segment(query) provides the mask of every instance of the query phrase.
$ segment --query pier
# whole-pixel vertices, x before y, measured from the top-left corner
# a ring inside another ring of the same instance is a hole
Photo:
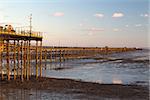
[[[2,81],[7,75],[7,79],[8,81],[10,80],[12,75],[11,74],[13,70],[13,77],[15,81],[17,77],[18,79],[19,77],[22,81],[25,79],[29,80],[29,76],[30,77],[32,72],[31,71],[31,67],[30,69],[31,63],[31,58],[32,54],[31,53],[32,51],[31,46],[31,42],[35,42],[36,43],[35,47],[36,59],[36,78],[38,78],[40,72],[40,77],[42,76],[41,68],[42,68],[42,48],[42,33],[38,32],[26,31],[19,30],[11,31],[7,31],[1,30],[0,33],[0,39],[1,39],[0,43],[1,47],[0,56],[0,69],[1,77]],[[38,54],[40,54],[40,56],[38,59]],[[38,70],[40,67],[40,71],[39,73]],[[38,63],[39,61],[39,65]]]
[[[7,80],[19,78],[23,81],[24,79],[29,80],[29,79],[33,73],[36,75],[36,80],[38,77],[42,77],[42,71],[43,67],[42,62],[48,63],[47,62],[51,63],[56,62],[61,63],[67,61],[65,60],[78,59],[89,58],[95,56],[99,54],[102,55],[106,55],[111,53],[124,52],[135,50],[135,48],[115,48],[101,47],[103,48],[95,47],[46,47],[42,46],[42,40],[43,38],[40,33],[31,33],[31,36],[27,35],[30,33],[23,34],[25,35],[14,33],[12,33],[0,32],[1,42],[0,62],[0,67],[1,79],[3,80],[7,78]],[[34,62],[35,64],[34,68],[31,67],[31,62]],[[35,42],[33,43],[31,45],[31,42]]]
[[[65,62],[65,61],[74,59],[78,59],[91,58],[98,55],[105,55],[113,53],[125,52],[130,51],[136,50],[136,48],[126,48],[128,47],[120,48],[112,48],[105,46],[107,47],[55,47],[57,46],[52,47],[46,46],[42,46],[42,43],[43,37],[41,32],[35,32],[31,30],[31,25],[29,30],[16,29],[12,31],[0,29],[0,75],[1,73],[0,79],[3,80],[8,80],[8,81],[12,79],[15,80],[19,78],[19,79],[23,81],[25,80],[29,80],[32,75],[35,75],[37,80],[39,78],[37,77],[42,77],[43,63],[43,62],[48,63],[46,62],[53,63],[55,62],[60,63]],[[30,23],[31,24],[31,20]]]

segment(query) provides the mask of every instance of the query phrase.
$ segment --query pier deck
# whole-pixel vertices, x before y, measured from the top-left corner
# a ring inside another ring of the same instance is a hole
[[[30,40],[28,39],[33,40],[37,40],[41,41],[43,37],[42,38],[42,33],[38,32],[32,32],[30,35],[30,32],[10,32],[0,31],[0,38],[4,40],[19,40],[17,39],[22,40]]]

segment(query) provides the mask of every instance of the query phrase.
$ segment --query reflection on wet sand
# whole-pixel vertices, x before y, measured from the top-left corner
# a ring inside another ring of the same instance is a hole
[[[1,99],[0,100],[28,100],[29,98],[29,96],[27,96],[29,92],[27,91],[29,90],[19,89],[1,89],[0,93],[1,95]]]
[[[122,84],[123,83],[122,80],[117,79],[113,79],[112,83],[115,84]]]
[[[36,81],[34,77],[32,80],[24,82],[18,81],[20,80],[15,81],[11,80],[11,82],[4,81],[6,82],[1,83],[0,100],[148,100],[148,89],[149,88],[138,85],[130,85],[110,84],[101,84],[88,82],[84,82],[66,79],[45,78],[43,78],[37,80]]]
[[[32,90],[22,89],[2,89],[4,90],[0,91],[0,100],[68,100],[73,99],[75,95],[71,94],[67,94],[55,92],[56,91],[52,92],[45,90],[37,90],[39,89],[34,90],[30,89]]]

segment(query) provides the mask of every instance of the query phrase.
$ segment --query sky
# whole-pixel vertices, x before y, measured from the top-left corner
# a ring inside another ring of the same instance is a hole
[[[43,45],[48,46],[71,46],[98,47],[102,47],[106,46],[113,47],[149,47],[148,41],[149,39],[149,21],[150,15],[149,4],[149,0],[0,0],[0,25],[10,24],[16,27],[25,27],[29,26],[29,17],[32,13],[32,22],[33,30],[43,32]]]

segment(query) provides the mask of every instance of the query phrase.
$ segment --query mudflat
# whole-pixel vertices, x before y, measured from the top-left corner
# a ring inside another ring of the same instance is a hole
[[[72,95],[75,94],[83,94],[77,96],[76,99],[83,100],[122,100],[149,100],[149,88],[145,86],[135,85],[131,85],[113,84],[103,84],[88,82],[83,82],[80,80],[63,79],[51,78],[44,77],[36,79],[35,76],[32,76],[29,81],[25,80],[23,82],[19,80],[21,79],[6,81],[7,80],[0,81],[0,87],[2,90],[5,89],[21,89],[32,90],[36,89],[36,90],[60,93]],[[49,100],[51,100],[50,98]]]

